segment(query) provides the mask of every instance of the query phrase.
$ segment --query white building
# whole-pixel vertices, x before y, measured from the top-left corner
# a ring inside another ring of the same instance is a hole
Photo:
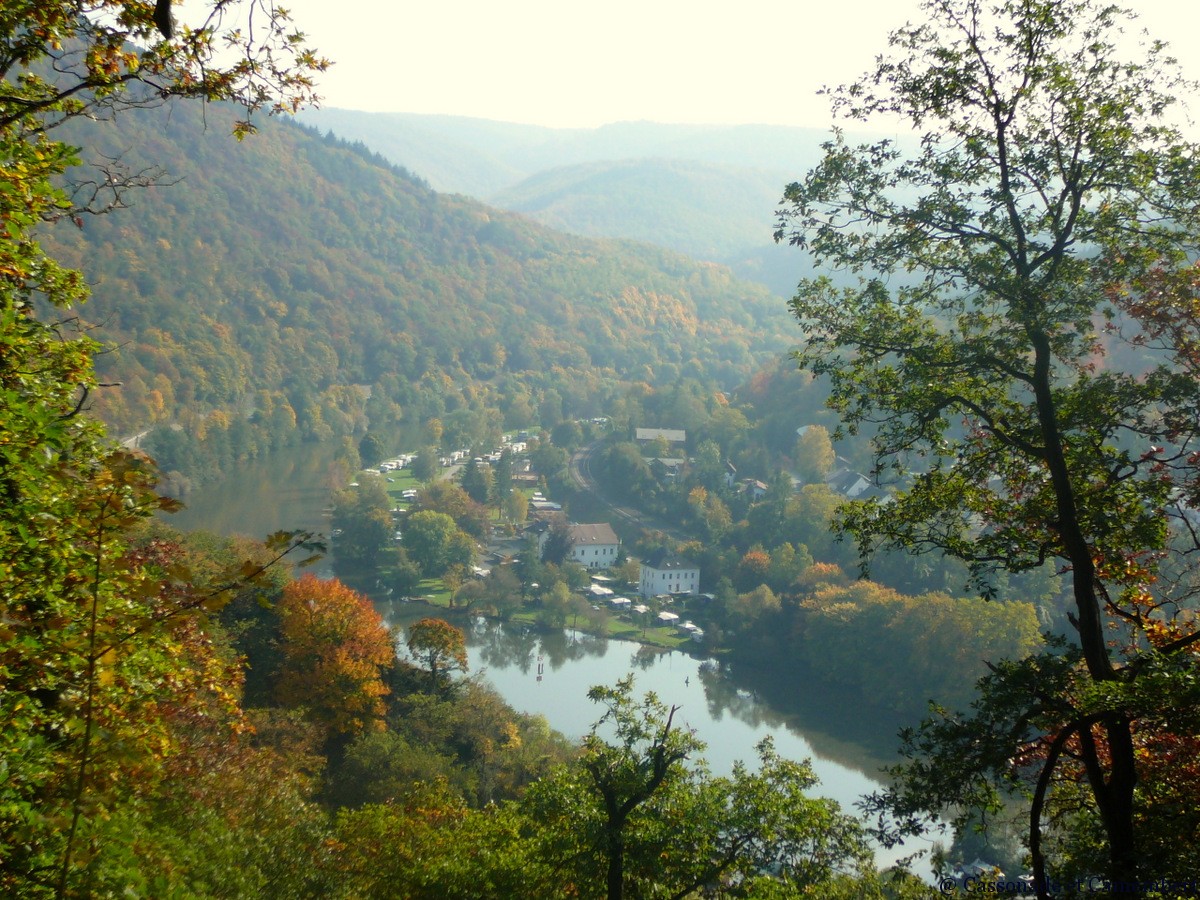
[[[644,598],[664,594],[673,594],[682,593],[698,595],[700,579],[699,567],[668,555],[665,551],[660,551],[641,564],[639,592]]]
[[[589,569],[602,569],[616,565],[620,544],[619,539],[610,525],[606,523],[597,524],[571,524],[570,529],[572,544],[571,559]]]

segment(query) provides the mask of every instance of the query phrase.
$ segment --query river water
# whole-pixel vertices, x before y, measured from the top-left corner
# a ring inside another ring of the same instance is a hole
[[[185,509],[166,517],[167,524],[182,530],[203,530],[226,536],[238,534],[260,539],[280,530],[305,530],[328,538],[331,493],[345,484],[344,466],[338,461],[339,445],[332,443],[306,444],[281,450],[254,461],[214,483],[206,485],[184,498]],[[316,564],[314,571],[322,577],[332,577],[331,565],[327,556]]]
[[[633,675],[636,696],[652,690],[665,705],[679,707],[674,723],[693,730],[707,747],[703,756],[714,775],[729,775],[736,760],[754,764],[756,744],[770,736],[780,755],[795,760],[809,760],[819,783],[813,792],[837,801],[850,813],[862,796],[880,788],[880,769],[894,761],[895,733],[900,723],[879,712],[862,708],[861,699],[839,696],[828,688],[740,671],[729,665],[678,651],[662,651],[627,641],[606,639],[570,630],[548,632],[451,614],[416,603],[384,602],[377,604],[388,623],[401,627],[430,614],[449,619],[465,631],[470,675],[486,678],[515,710],[545,716],[551,726],[572,738],[583,738],[603,712],[587,698],[588,689]],[[876,852],[882,866],[932,845],[925,843]]]
[[[675,721],[693,729],[708,747],[705,756],[714,774],[728,774],[736,760],[754,761],[756,743],[770,735],[781,755],[795,760],[810,759],[819,783],[815,793],[837,800],[850,812],[859,798],[880,786],[880,769],[894,761],[895,733],[902,723],[885,713],[864,707],[861,700],[807,680],[800,669],[786,673],[742,670],[678,651],[662,652],[630,642],[603,639],[569,631],[549,633],[463,618],[454,620],[467,634],[470,672],[483,675],[516,710],[544,715],[552,727],[575,739],[584,736],[602,711],[586,698],[589,688],[634,674],[637,692],[654,691],[665,704],[680,706]],[[188,509],[172,517],[171,524],[182,529],[262,537],[274,530],[300,528],[326,534],[330,493],[339,480],[335,445],[293,447],[257,462],[186,499]],[[388,623],[402,626],[428,614],[450,617],[421,604],[375,600]],[[880,851],[880,862],[887,862],[922,848],[909,845],[892,852]],[[327,562],[316,570],[325,578],[330,574]]]

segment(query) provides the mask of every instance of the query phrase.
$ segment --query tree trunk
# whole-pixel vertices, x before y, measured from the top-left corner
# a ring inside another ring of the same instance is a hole
[[[1042,331],[1031,327],[1028,332],[1035,352],[1033,387],[1045,451],[1045,459],[1057,501],[1057,530],[1072,571],[1072,585],[1077,614],[1076,626],[1086,667],[1093,682],[1114,680],[1119,677],[1110,657],[1102,619],[1099,586],[1091,547],[1081,526],[1073,484],[1063,448],[1057,408],[1052,394],[1050,341]],[[1130,882],[1136,881],[1138,865],[1134,836],[1133,800],[1136,777],[1134,748],[1129,719],[1115,713],[1101,720],[1110,761],[1107,779],[1090,727],[1081,732],[1084,762],[1093,796],[1109,843],[1109,877],[1115,881]]]
[[[608,900],[620,900],[623,896],[623,842],[618,834],[614,841],[610,836],[609,847],[609,855],[606,879]]]

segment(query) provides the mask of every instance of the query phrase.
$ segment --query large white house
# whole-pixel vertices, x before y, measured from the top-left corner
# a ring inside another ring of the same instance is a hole
[[[663,551],[659,551],[641,563],[639,593],[644,597],[675,593],[699,594],[700,575],[698,566],[686,562]]]
[[[589,569],[607,568],[616,565],[620,544],[619,539],[610,525],[606,523],[597,524],[570,524],[570,534],[572,542],[571,559]]]

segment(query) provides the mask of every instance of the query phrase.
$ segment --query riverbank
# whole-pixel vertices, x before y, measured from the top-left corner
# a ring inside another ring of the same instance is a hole
[[[716,657],[722,655],[707,652],[687,634],[670,627],[641,625],[619,617],[605,614],[603,631],[597,629],[594,618],[581,615],[567,617],[561,625],[547,623],[540,615],[540,610],[527,607],[506,616],[499,616],[467,606],[456,605],[451,602],[451,592],[440,579],[423,579],[416,595],[406,598],[397,598],[354,582],[352,578],[346,582],[378,603],[405,603],[424,606],[433,613],[442,612],[460,616],[475,616],[495,623],[532,629],[537,632],[551,632],[568,626],[571,630],[598,638],[627,641],[663,651],[681,651],[697,658]]]
[[[846,714],[856,707],[834,692],[808,690],[801,682],[767,695],[742,667],[617,639],[611,640],[567,629],[528,628],[517,622],[503,623],[445,609],[448,619],[465,631],[470,676],[486,680],[509,705],[520,712],[544,716],[549,726],[575,740],[582,739],[605,712],[602,707],[587,701],[588,690],[597,685],[611,685],[632,674],[638,694],[650,691],[669,706],[677,707],[675,724],[692,731],[706,746],[702,754],[713,774],[728,775],[737,762],[753,765],[756,744],[769,737],[784,758],[810,761],[818,782],[812,794],[833,799],[850,811],[862,797],[882,788],[884,767],[894,761],[894,729],[869,729],[880,720],[860,708],[857,715]],[[405,625],[429,612],[427,604],[395,602],[382,610],[390,624]],[[918,847],[911,843],[903,847],[877,850],[876,864],[886,868]]]

